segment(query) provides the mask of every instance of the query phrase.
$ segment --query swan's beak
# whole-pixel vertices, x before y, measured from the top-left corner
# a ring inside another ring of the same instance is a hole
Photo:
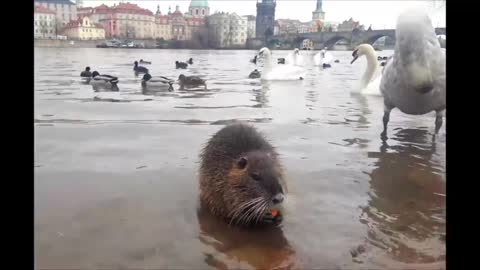
[[[358,58],[358,56],[354,56],[353,60],[352,58],[351,64],[353,64]]]
[[[358,58],[358,49],[356,50],[354,50],[352,54],[353,58],[351,62],[352,65]]]

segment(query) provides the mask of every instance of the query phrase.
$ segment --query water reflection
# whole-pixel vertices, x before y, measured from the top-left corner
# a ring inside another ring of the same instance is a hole
[[[204,244],[212,248],[213,252],[204,252],[204,259],[207,264],[217,269],[237,269],[241,268],[266,269],[295,269],[299,268],[299,264],[295,256],[295,252],[289,244],[281,228],[277,227],[248,230],[232,226],[220,219],[211,215],[205,207],[200,204],[197,214],[200,229],[199,240]]]
[[[368,152],[369,157],[378,159],[370,176],[370,200],[360,220],[369,226],[367,241],[371,244],[386,251],[394,260],[406,263],[416,262],[423,263],[429,263],[445,260],[445,177],[440,165],[433,159],[436,149],[436,142],[431,140],[427,129],[400,129],[392,139],[397,145],[390,146],[384,141],[379,152]]]

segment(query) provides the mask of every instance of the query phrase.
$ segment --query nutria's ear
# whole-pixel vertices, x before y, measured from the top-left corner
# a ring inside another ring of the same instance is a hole
[[[240,157],[237,161],[237,167],[242,170],[246,168],[248,163],[248,161],[246,157]]]

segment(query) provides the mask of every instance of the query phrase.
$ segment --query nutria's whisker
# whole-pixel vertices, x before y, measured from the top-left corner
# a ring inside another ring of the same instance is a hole
[[[248,224],[250,221],[251,220],[255,220],[260,213],[261,215],[261,212],[258,212],[262,210],[264,203],[265,205],[265,201],[262,197],[262,200],[253,206],[251,207],[254,208],[254,212],[253,210],[246,221]]]
[[[242,204],[232,211],[231,212],[228,216],[232,216],[230,221],[230,225],[232,223],[240,213],[243,213],[243,211],[252,205],[262,200],[262,198],[256,198]]]
[[[265,212],[268,207],[268,202],[266,201],[265,200],[261,208],[260,209],[259,207],[260,211],[258,211],[258,215],[256,220],[255,223],[256,225],[259,222],[265,213]]]
[[[245,225],[247,225],[249,220],[250,220],[250,217],[254,212],[256,208],[257,204],[261,203],[261,200],[257,200],[255,204],[251,205],[249,209],[241,216],[241,220],[242,220],[246,221],[242,223]]]

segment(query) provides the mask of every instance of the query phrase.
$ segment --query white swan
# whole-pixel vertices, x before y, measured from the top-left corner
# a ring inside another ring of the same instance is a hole
[[[443,121],[443,115],[446,108],[446,87],[445,83],[446,75],[446,71],[445,52],[441,48],[430,19],[425,12],[417,10],[407,10],[398,17],[396,29],[396,41],[395,51],[392,59],[386,65],[383,74],[380,86],[381,91],[384,97],[384,114],[383,118],[384,130],[382,133],[382,137],[386,138],[387,127],[391,110],[396,107],[404,113],[414,115],[420,115],[428,113],[432,111],[436,111],[435,133],[438,133]]]
[[[265,58],[264,63],[264,67],[261,76],[261,80],[301,80],[305,78],[305,70],[299,67],[290,65],[278,65],[273,68],[271,58],[271,53],[268,48],[264,47],[259,51],[258,55]]]
[[[318,66],[329,67],[333,61],[333,55],[329,52],[327,52],[325,48],[318,53],[314,55],[314,62],[315,66]]]
[[[296,48],[292,51],[294,52],[289,53],[285,59],[285,64],[287,64],[297,66],[303,66],[304,64],[303,58],[300,54],[300,50],[297,48]]]
[[[352,54],[353,58],[350,64],[352,64],[360,57],[365,55],[367,62],[367,67],[360,81],[359,89],[361,94],[367,95],[382,96],[380,89],[380,83],[382,76],[379,71],[380,70],[378,61],[376,53],[374,49],[371,45],[367,44],[361,44],[355,48]]]

